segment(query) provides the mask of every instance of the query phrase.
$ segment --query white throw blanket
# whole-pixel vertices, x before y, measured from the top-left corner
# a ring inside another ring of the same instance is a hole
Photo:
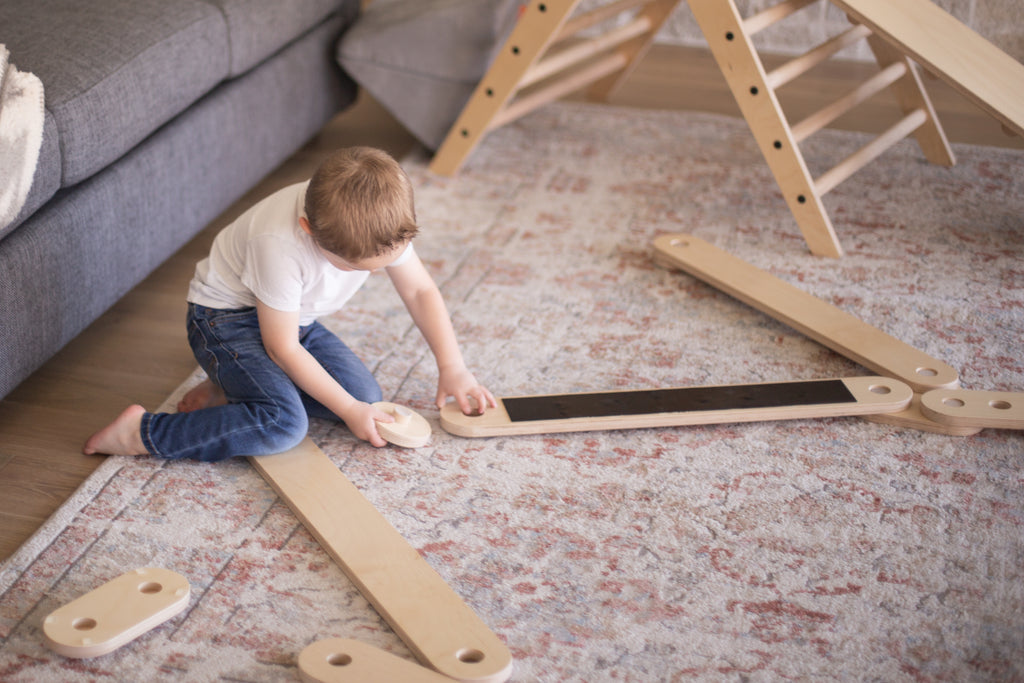
[[[44,121],[44,96],[42,83],[34,74],[18,71],[9,61],[9,51],[0,43],[0,230],[4,229],[17,217],[23,206],[31,187],[41,145]]]

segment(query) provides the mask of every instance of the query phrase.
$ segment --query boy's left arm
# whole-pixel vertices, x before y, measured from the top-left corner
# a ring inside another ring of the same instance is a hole
[[[496,407],[496,402],[491,392],[479,383],[468,369],[461,354],[447,308],[440,291],[417,255],[413,254],[409,259],[400,265],[387,267],[387,272],[399,295],[428,344],[435,357],[439,372],[437,406],[442,408],[448,396],[453,396],[464,414],[470,414],[475,409],[468,399],[472,396],[481,414],[488,407]]]

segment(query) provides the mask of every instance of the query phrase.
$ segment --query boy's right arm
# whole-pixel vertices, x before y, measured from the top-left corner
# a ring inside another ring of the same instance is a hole
[[[377,432],[375,421],[393,422],[393,416],[357,400],[348,393],[298,341],[299,317],[298,312],[281,312],[257,301],[257,314],[264,346],[269,356],[292,380],[300,388],[340,417],[357,437],[381,448],[387,443]]]

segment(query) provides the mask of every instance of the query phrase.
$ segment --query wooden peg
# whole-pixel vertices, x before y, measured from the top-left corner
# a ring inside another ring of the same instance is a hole
[[[140,568],[117,577],[49,614],[44,620],[43,629],[47,645],[58,654],[73,658],[89,658],[109,653],[159,625],[184,610],[189,601],[190,587],[186,578],[179,573],[160,568]]]
[[[926,393],[921,397],[921,412],[931,419],[941,423],[961,427],[1016,429],[1024,429],[1024,393],[1014,392],[979,391],[960,389],[954,390],[937,390]]]
[[[452,679],[369,645],[345,638],[333,638],[315,642],[305,648],[299,655],[298,663],[301,679],[308,683],[451,683]]]
[[[407,448],[420,448],[428,443],[432,432],[429,422],[419,414],[406,407],[388,402],[376,402],[373,406],[395,417],[395,421],[391,423],[377,422],[377,429],[381,437],[393,444]]]
[[[488,409],[484,414],[464,415],[456,404],[448,404],[441,412],[441,425],[447,432],[466,437],[571,432],[616,429],[646,428],[871,414],[899,411],[909,406],[912,390],[901,381],[879,377],[856,377],[852,378],[757,384],[513,397],[499,399],[497,408]]]

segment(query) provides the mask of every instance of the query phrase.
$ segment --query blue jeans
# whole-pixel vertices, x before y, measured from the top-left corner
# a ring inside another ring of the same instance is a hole
[[[212,382],[224,390],[228,404],[181,414],[147,413],[143,416],[141,433],[145,446],[152,455],[168,459],[188,458],[203,461],[216,461],[239,455],[263,455],[281,452],[297,445],[306,436],[309,417],[339,420],[331,411],[299,389],[264,350],[255,308],[220,310],[190,304],[188,312],[188,339],[197,360]],[[341,340],[318,322],[299,329],[300,344],[312,354],[346,391],[358,400],[371,403],[381,400],[381,389],[369,370]]]

